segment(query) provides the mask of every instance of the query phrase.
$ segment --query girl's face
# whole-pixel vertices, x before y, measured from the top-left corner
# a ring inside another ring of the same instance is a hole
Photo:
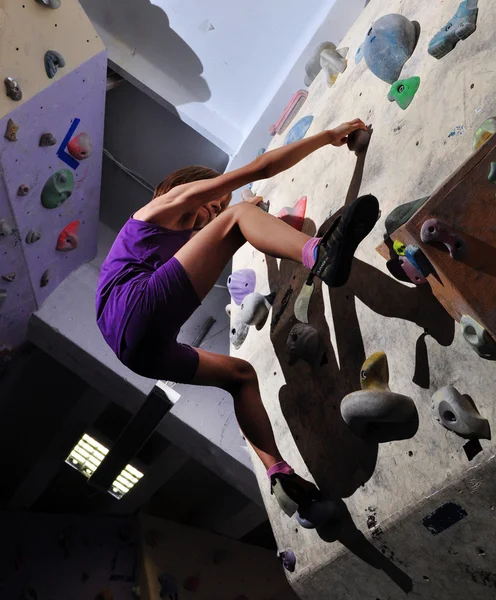
[[[229,193],[216,199],[201,207],[198,212],[196,218],[193,229],[198,230],[203,228],[220,214],[227,208],[231,200],[232,194]]]

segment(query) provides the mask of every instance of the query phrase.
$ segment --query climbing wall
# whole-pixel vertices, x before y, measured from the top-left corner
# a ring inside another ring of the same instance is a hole
[[[387,214],[404,203],[431,195],[472,155],[473,134],[482,122],[496,114],[494,58],[496,15],[495,2],[480,0],[477,30],[439,61],[428,53],[429,42],[456,12],[460,0],[371,1],[339,46],[349,47],[347,68],[329,88],[321,71],[310,87],[309,96],[297,118],[314,116],[307,137],[358,116],[374,129],[367,155],[359,159],[345,148],[324,147],[291,169],[267,181],[253,183],[253,190],[270,202],[273,215],[305,194],[308,199],[304,231],[311,236],[343,206],[352,178],[362,194],[371,193],[379,199],[381,214],[376,226],[356,252],[350,279],[345,286],[331,290],[317,282],[309,305],[309,324],[319,332],[327,359],[311,366],[301,359],[291,366],[285,353],[289,333],[297,322],[294,305],[307,277],[306,270],[292,262],[263,256],[247,244],[235,255],[234,269],[251,268],[256,271],[258,293],[277,292],[270,319],[260,332],[251,327],[243,346],[231,353],[252,362],[259,376],[262,394],[282,455],[301,475],[316,482],[327,498],[339,503],[342,519],[310,531],[283,513],[269,487],[263,466],[255,456],[254,466],[280,551],[291,548],[296,556],[296,571],[286,574],[300,597],[311,600],[399,599],[410,591],[415,598],[443,600],[495,598],[495,441],[483,439],[467,440],[440,426],[432,407],[432,397],[439,388],[450,385],[471,396],[481,415],[488,420],[494,436],[496,421],[494,398],[494,362],[480,358],[465,341],[459,326],[433,296],[428,285],[418,287],[393,278],[375,248],[383,241]],[[341,417],[342,398],[360,389],[360,374],[365,358],[380,350],[388,354],[391,391],[413,398],[419,417],[418,430],[412,439],[379,444],[354,434]],[[406,110],[388,99],[392,85],[375,77],[363,60],[356,65],[355,56],[375,22],[387,13],[399,13],[421,25],[419,42],[400,74],[401,81],[420,76],[420,86]],[[284,145],[285,134],[275,137],[268,150]],[[494,209],[481,227],[494,230]],[[485,167],[480,185],[489,190]],[[494,270],[486,269],[494,286]]]
[[[0,46],[3,62],[11,70],[2,74],[14,79],[23,96],[0,94],[0,167],[2,176],[0,194],[0,350],[9,351],[24,341],[29,317],[68,274],[96,254],[102,155],[107,58],[105,49],[78,3],[72,0],[65,0],[59,8],[53,9],[32,0],[25,0],[25,4],[9,0],[0,1]]]

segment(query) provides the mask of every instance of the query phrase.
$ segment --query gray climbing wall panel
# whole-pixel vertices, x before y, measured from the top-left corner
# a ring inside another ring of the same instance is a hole
[[[0,235],[0,276],[13,272],[17,274],[13,281],[0,280],[0,288],[8,293],[0,309],[0,347],[13,348],[24,341],[28,317],[72,271],[95,256],[97,245],[107,61],[106,51],[102,51],[18,107],[0,121],[0,167],[2,174],[0,189],[0,216],[12,230],[11,234]],[[47,180],[62,168],[68,170],[75,180],[72,195],[54,208],[45,208],[41,202],[41,194]],[[59,234],[70,222],[80,221],[78,234],[79,244],[74,250],[63,252],[55,250]],[[93,150],[86,160],[77,160],[68,153],[66,142],[84,132],[88,134]],[[3,136],[10,118],[19,128],[14,143]],[[40,136],[49,131],[58,142],[53,146],[39,147]],[[41,238],[33,243],[25,242],[28,232],[38,232]],[[23,184],[29,187],[28,193],[22,196],[18,195],[19,187]],[[41,287],[42,274],[49,270],[49,282]]]

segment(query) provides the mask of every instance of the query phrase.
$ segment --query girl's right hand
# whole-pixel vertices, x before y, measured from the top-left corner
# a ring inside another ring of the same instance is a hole
[[[348,139],[348,135],[357,130],[361,129],[367,131],[367,127],[362,120],[357,118],[352,121],[343,123],[334,129],[328,131],[329,136],[330,140],[329,143],[334,146],[338,147],[342,146],[347,143]]]
[[[242,194],[242,201],[251,204],[257,205],[261,202],[263,201],[263,197],[259,196],[255,196],[251,191],[252,190],[244,190]]]

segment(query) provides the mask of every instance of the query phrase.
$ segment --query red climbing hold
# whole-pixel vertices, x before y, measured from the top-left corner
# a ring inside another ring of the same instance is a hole
[[[301,231],[303,227],[305,217],[307,201],[307,197],[304,196],[298,200],[294,207],[285,207],[281,209],[277,216],[279,218],[299,231]]]
[[[79,160],[83,160],[88,158],[92,152],[92,146],[91,141],[89,136],[85,131],[68,142],[67,147],[70,154],[75,158]]]
[[[78,238],[77,236],[80,224],[80,221],[77,220],[70,223],[63,229],[59,235],[56,246],[56,250],[64,252],[75,250],[78,246]]]
[[[183,588],[188,591],[195,592],[197,591],[200,584],[200,579],[197,577],[190,576],[185,580],[183,584]]]

